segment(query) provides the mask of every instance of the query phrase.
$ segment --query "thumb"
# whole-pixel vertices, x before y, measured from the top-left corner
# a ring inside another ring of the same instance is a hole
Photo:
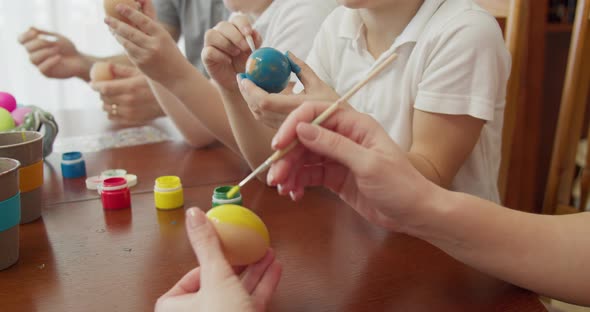
[[[297,76],[304,86],[304,87],[308,88],[312,87],[318,83],[320,79],[311,68],[304,62],[293,54],[292,52],[288,51],[286,55],[291,65],[292,70]]]
[[[216,231],[203,212],[197,208],[190,208],[186,214],[186,226],[188,235],[190,242],[199,262],[201,269],[201,281],[204,287],[212,282],[214,283],[234,274],[223,253],[222,247],[217,235]]]
[[[360,173],[360,169],[359,164],[365,163],[362,160],[368,151],[360,145],[341,135],[320,126],[302,122],[297,125],[296,130],[298,138],[303,145],[308,149],[317,154],[336,161],[348,168],[355,173]]]
[[[139,3],[141,7],[141,11],[147,16],[151,18],[153,20],[157,20],[156,13],[155,9],[153,5],[152,0],[137,0]]]
[[[111,71],[115,78],[128,78],[137,75],[138,71],[136,68],[131,66],[119,64],[111,64]]]

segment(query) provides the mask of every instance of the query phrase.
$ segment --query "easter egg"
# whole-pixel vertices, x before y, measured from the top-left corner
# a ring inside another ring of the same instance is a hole
[[[10,112],[11,112],[17,107],[17,103],[15,98],[10,94],[5,92],[0,92],[0,107],[5,109]]]
[[[126,18],[121,15],[117,12],[116,7],[119,4],[124,4],[129,6],[133,8],[140,8],[140,4],[137,1],[133,0],[104,0],[104,7],[105,13],[109,16],[113,17],[122,21],[126,23],[131,24],[131,22]]]
[[[254,51],[247,60],[245,76],[261,88],[270,93],[279,93],[287,87],[291,73],[291,66],[288,57],[277,50],[269,47],[265,47]]]
[[[225,257],[231,265],[240,266],[252,264],[263,258],[267,252],[270,242],[269,234],[265,225],[257,215],[248,209],[237,205],[227,204],[213,208],[207,212],[206,216],[211,220],[221,241]]]
[[[13,110],[11,114],[16,124],[16,126],[20,126],[23,123],[26,116],[26,115],[32,111],[32,109],[27,107],[18,107],[14,110]]]
[[[111,68],[111,64],[107,62],[95,62],[90,71],[90,76],[91,80],[95,82],[100,81],[104,81],[111,80],[115,78],[112,72]]]
[[[16,127],[15,126],[15,122],[12,117],[9,111],[1,107],[0,108],[0,132],[2,131],[6,131],[11,130]]]

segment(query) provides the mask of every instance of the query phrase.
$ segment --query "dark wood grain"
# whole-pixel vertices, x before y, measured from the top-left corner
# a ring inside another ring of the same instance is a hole
[[[272,311],[545,311],[533,294],[479,273],[454,260],[427,243],[402,235],[388,233],[369,224],[334,196],[324,191],[316,190],[309,192],[301,203],[293,203],[276,195],[275,191],[254,181],[243,190],[245,204],[259,214],[268,226],[277,256],[284,265],[284,276],[271,306]],[[0,301],[4,311],[149,311],[159,296],[186,272],[197,265],[184,231],[184,209],[166,212],[155,210],[151,193],[132,195],[133,208],[129,210],[104,212],[98,199],[45,207],[43,219],[21,227],[21,259],[14,267],[0,272]],[[210,207],[210,199],[214,185],[185,189],[186,206]]]

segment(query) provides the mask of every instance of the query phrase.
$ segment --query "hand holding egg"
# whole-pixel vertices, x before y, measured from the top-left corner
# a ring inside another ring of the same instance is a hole
[[[259,217],[251,211],[241,206],[235,205],[227,204],[213,208],[207,212],[207,216],[211,221],[216,230],[221,242],[225,256],[228,262],[233,265],[239,266],[252,264],[262,259],[269,249],[270,240],[268,231],[265,225]]]
[[[136,9],[141,10],[142,6],[141,5],[138,1],[134,0],[104,0],[104,8],[106,15],[113,17],[122,21],[126,23],[131,24],[131,21],[130,21],[124,16],[119,13],[116,8],[118,4],[124,4]]]

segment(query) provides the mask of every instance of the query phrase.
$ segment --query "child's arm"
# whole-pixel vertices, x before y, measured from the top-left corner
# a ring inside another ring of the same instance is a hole
[[[106,18],[106,22],[112,29],[118,41],[122,44],[133,63],[152,80],[158,83],[176,96],[176,100],[160,88],[154,87],[153,91],[158,92],[159,99],[171,99],[160,103],[184,135],[186,140],[192,144],[198,146],[209,143],[212,135],[234,151],[238,150],[222,106],[220,95],[212,84],[182,56],[175,42],[166,29],[149,17],[127,6],[119,5],[116,10],[134,23],[135,27],[112,18]]]
[[[418,110],[414,110],[412,145],[407,155],[414,167],[431,181],[445,188],[449,188],[456,174],[471,153],[479,138],[485,121],[466,115],[447,115],[430,113]]]

